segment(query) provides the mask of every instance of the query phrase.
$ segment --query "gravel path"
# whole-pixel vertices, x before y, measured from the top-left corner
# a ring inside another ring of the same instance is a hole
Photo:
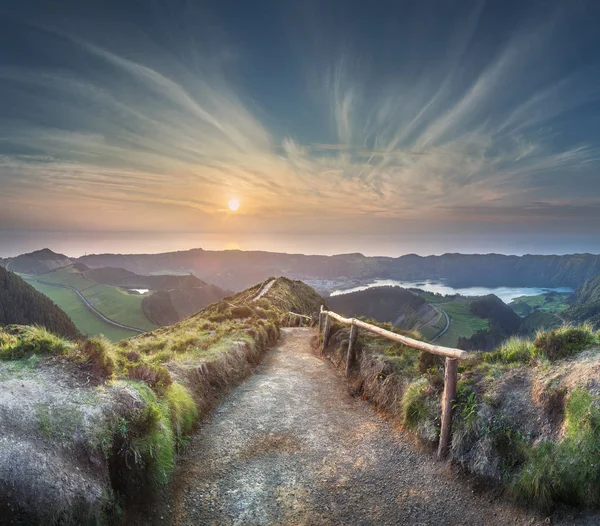
[[[376,415],[369,404],[349,395],[345,382],[331,366],[314,355],[310,345],[314,329],[283,329],[282,340],[250,378],[232,392],[204,423],[179,462],[172,494],[159,509],[146,516],[147,523],[222,525],[319,524],[369,525],[374,524],[485,524],[490,525],[514,523],[535,524],[596,524],[594,517],[570,515],[566,512],[549,518],[518,507],[487,490],[478,491],[448,463],[436,461],[432,454],[420,451],[409,438]]]

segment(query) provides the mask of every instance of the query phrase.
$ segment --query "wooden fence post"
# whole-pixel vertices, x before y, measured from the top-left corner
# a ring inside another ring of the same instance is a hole
[[[354,364],[355,358],[355,352],[354,348],[358,334],[358,327],[352,322],[350,333],[348,347],[346,368],[345,375],[347,378],[349,375],[351,366]]]
[[[438,458],[443,459],[447,454],[450,443],[452,427],[452,419],[453,405],[457,390],[457,376],[458,360],[453,358],[446,358],[445,365],[445,379],[443,396],[442,401],[442,412],[440,438],[438,449]]]
[[[322,349],[322,353],[328,345],[331,327],[331,321],[330,317],[326,314],[325,315],[325,324],[323,336]]]
[[[318,334],[318,343],[320,343],[321,339],[322,329],[323,321],[322,323],[323,315],[322,313],[324,309],[323,306],[324,305],[321,305],[319,315]]]

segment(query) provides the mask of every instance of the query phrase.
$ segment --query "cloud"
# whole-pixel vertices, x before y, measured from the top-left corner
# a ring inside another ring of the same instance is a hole
[[[318,229],[320,221],[339,222],[340,229],[352,219],[399,223],[438,217],[441,222],[501,218],[503,213],[525,220],[550,220],[552,213],[577,215],[577,204],[600,192],[598,181],[589,188],[590,174],[599,167],[598,137],[590,132],[583,140],[569,132],[569,117],[600,95],[586,67],[572,72],[540,60],[540,55],[553,56],[556,26],[549,22],[504,33],[482,54],[474,42],[483,30],[484,2],[478,2],[442,43],[444,60],[433,60],[414,42],[406,41],[396,70],[391,62],[384,74],[377,66],[378,55],[386,50],[372,49],[366,64],[350,46],[331,46],[333,57],[324,52],[317,62],[320,87],[315,108],[299,106],[286,123],[268,99],[256,101],[257,83],[265,93],[278,93],[277,75],[264,79],[242,63],[259,60],[231,44],[223,45],[224,53],[196,48],[193,61],[184,61],[174,47],[151,53],[158,45],[150,36],[131,31],[131,44],[82,33],[77,27],[30,21],[39,33],[35,60],[0,65],[0,96],[7,102],[0,111],[0,206],[13,212],[15,225],[24,220],[18,206],[27,207],[30,224],[99,228],[104,223],[140,228],[248,229],[295,228]],[[234,194],[243,202],[236,220],[228,217],[223,205]],[[308,111],[316,115],[317,126],[308,131],[294,128]],[[53,59],[40,60],[43,46]],[[226,69],[240,67],[237,76]]]

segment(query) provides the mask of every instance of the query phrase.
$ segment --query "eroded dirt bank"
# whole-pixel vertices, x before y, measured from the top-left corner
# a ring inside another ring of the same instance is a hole
[[[280,342],[251,377],[233,391],[202,426],[178,465],[172,495],[145,518],[161,524],[350,524],[354,525],[369,524],[598,524],[599,516],[592,513],[576,514],[564,509],[549,517],[517,506],[487,491],[477,492],[452,468],[418,449],[409,438],[378,417],[368,404],[349,395],[344,381],[331,366],[314,355],[310,346],[313,329],[284,329]]]

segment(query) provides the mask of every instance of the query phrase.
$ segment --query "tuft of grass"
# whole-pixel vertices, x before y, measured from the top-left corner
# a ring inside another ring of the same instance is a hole
[[[198,410],[190,392],[182,385],[178,383],[172,383],[165,392],[165,398],[169,407],[171,421],[176,441],[178,448],[186,444],[186,437],[189,433],[198,417]]]
[[[535,346],[530,340],[518,337],[511,337],[502,344],[500,348],[483,355],[483,361],[487,363],[496,363],[511,364],[516,363],[523,364],[530,363],[535,353]]]
[[[130,469],[134,469],[138,476],[146,483],[163,485],[169,482],[175,461],[175,438],[171,424],[171,419],[169,405],[166,401],[160,401],[156,394],[143,382],[134,381],[129,384],[139,393],[141,400],[146,404],[144,408],[136,412],[126,419],[120,418],[114,422],[114,432],[121,442],[118,458],[124,458],[125,465]]]
[[[548,332],[542,332],[537,335],[534,344],[536,355],[543,356],[549,360],[552,361],[571,356],[583,350],[592,346],[598,342],[597,337],[592,327],[588,325],[584,325],[577,327],[571,327],[567,326]]]
[[[42,327],[36,326],[8,326],[0,329],[0,359],[7,360],[17,360],[34,355],[63,355],[68,353],[73,350],[74,344],[62,338],[51,333]]]
[[[576,388],[569,395],[565,408],[564,436],[557,442],[547,441],[531,448],[526,462],[513,487],[518,496],[546,507],[557,502],[563,502],[574,505],[593,506],[600,504],[600,403],[600,399],[582,388]]]
[[[419,379],[409,384],[402,398],[402,420],[404,425],[411,429],[416,429],[420,423],[426,419],[428,415],[427,393],[429,385],[426,379]]]
[[[130,379],[144,382],[156,392],[162,394],[172,383],[171,375],[168,369],[159,365],[144,363],[137,363],[129,366],[127,370],[127,374]]]
[[[116,368],[113,349],[107,340],[99,339],[89,339],[79,344],[79,351],[84,361],[88,362],[91,366],[92,371],[95,376],[105,379],[110,379],[113,375]]]

